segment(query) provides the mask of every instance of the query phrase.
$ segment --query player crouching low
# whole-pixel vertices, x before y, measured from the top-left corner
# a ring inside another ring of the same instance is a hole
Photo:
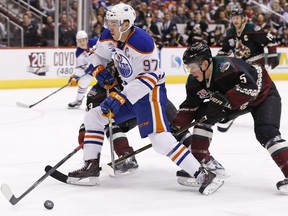
[[[109,80],[112,75],[105,69],[106,63],[113,59],[124,85],[123,90],[118,92],[111,92],[105,100],[100,105],[100,107],[95,107],[85,114],[84,121],[86,130],[84,138],[83,158],[85,162],[95,161],[95,169],[93,175],[88,176],[84,179],[79,176],[77,171],[68,173],[71,175],[84,181],[92,177],[97,181],[100,171],[99,162],[103,144],[105,127],[109,122],[107,115],[110,111],[113,115],[113,121],[118,124],[133,118],[137,118],[138,128],[142,139],[148,137],[154,150],[161,155],[168,157],[175,164],[197,178],[197,180],[201,185],[198,191],[202,194],[207,195],[215,192],[223,185],[224,181],[217,178],[215,174],[205,169],[197,160],[185,146],[175,139],[170,131],[170,128],[165,109],[167,102],[167,97],[165,83],[165,73],[161,70],[159,56],[153,38],[146,32],[140,28],[134,26],[134,22],[136,18],[136,12],[130,5],[122,4],[114,5],[106,14],[105,21],[107,28],[103,31],[97,44],[95,53],[91,57],[91,62],[96,70],[96,78],[98,81],[99,76]]]

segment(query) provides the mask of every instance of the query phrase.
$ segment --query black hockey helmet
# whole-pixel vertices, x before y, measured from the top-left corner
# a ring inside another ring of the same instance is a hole
[[[192,63],[196,63],[199,65],[203,62],[201,61],[207,60],[209,63],[210,64],[212,60],[212,54],[210,49],[208,45],[204,43],[200,43],[200,42],[194,44],[185,50],[182,60],[185,65]]]
[[[237,16],[238,15],[244,17],[246,17],[246,15],[243,9],[241,8],[235,8],[231,11],[230,16],[231,19],[233,16]]]

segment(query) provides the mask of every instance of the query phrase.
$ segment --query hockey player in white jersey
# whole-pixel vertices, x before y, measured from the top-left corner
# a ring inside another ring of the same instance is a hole
[[[165,73],[159,68],[159,59],[155,43],[150,35],[143,30],[134,26],[136,15],[134,10],[130,5],[122,4],[117,4],[107,11],[105,19],[105,24],[106,28],[102,33],[99,40],[96,45],[96,49],[94,54],[90,56],[90,61],[95,68],[94,73],[98,82],[107,88],[115,81],[112,75],[105,69],[105,65],[113,58],[124,86],[122,92],[111,92],[109,95],[99,106],[92,109],[85,114],[84,122],[86,130],[84,138],[83,157],[85,163],[82,168],[68,174],[68,182],[73,184],[98,185],[99,181],[100,170],[99,166],[100,154],[102,148],[104,137],[104,127],[109,123],[108,114],[112,113],[114,123],[118,124],[128,119],[136,117],[139,130],[142,138],[149,137],[155,151],[170,158],[173,162],[192,176],[195,176],[200,185],[199,192],[205,195],[208,195],[214,192],[222,186],[224,182],[216,177],[216,175],[202,167],[189,150],[172,136],[166,114],[166,108],[167,98],[165,84]]]
[[[92,47],[97,43],[98,38],[92,38],[88,40],[88,34],[84,31],[82,30],[77,32],[76,37],[77,46],[76,53],[76,67],[75,71],[71,76],[69,80],[71,86],[75,86],[78,84],[76,99],[72,102],[68,104],[68,109],[76,109],[80,107],[87,91],[88,87],[91,82],[93,78],[90,74],[84,75],[91,70],[88,69],[89,63],[89,59],[88,59],[90,52],[90,48],[92,51]]]

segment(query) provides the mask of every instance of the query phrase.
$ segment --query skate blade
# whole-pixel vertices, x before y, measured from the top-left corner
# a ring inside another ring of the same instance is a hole
[[[216,170],[209,170],[212,172],[215,174],[216,174],[217,178],[222,179],[224,179],[230,177],[230,175],[223,169],[218,169]]]
[[[214,193],[215,192],[224,184],[224,181],[216,177],[212,180],[212,181],[202,192],[202,194],[207,196]]]
[[[68,177],[67,179],[67,183],[70,184],[84,186],[93,186],[100,185],[100,182],[98,177],[93,177],[83,178],[81,179],[72,177]]]
[[[69,107],[68,105],[67,109],[79,109],[80,107],[81,106]]]
[[[118,175],[130,175],[136,172],[138,168],[137,166],[137,168],[133,168],[123,171],[124,170],[119,170],[115,169],[115,174]]]
[[[288,184],[286,185],[281,186],[277,189],[283,194],[288,195]]]
[[[178,177],[177,180],[178,183],[183,186],[194,187],[199,187],[201,186],[197,181],[195,178],[189,177]]]

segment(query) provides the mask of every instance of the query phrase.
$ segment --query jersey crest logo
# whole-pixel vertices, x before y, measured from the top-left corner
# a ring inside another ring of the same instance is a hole
[[[219,67],[220,68],[220,72],[222,72],[222,73],[229,69],[229,68],[231,64],[230,62],[224,62],[226,63],[221,63]]]
[[[228,42],[231,47],[234,47],[235,45],[234,39],[229,39]]]
[[[202,99],[209,98],[209,91],[208,93],[205,89],[201,89],[201,90],[197,92],[197,94],[201,100]]]
[[[122,77],[127,78],[131,76],[133,72],[132,67],[130,64],[129,59],[128,61],[127,57],[120,53],[117,53],[115,57],[115,60],[116,66],[118,70],[118,71]]]
[[[245,57],[245,58],[249,58],[251,56],[251,52],[249,48],[250,47],[245,46],[242,42],[242,41],[237,39],[236,41],[235,52],[234,54],[236,58],[240,58],[241,59]]]

